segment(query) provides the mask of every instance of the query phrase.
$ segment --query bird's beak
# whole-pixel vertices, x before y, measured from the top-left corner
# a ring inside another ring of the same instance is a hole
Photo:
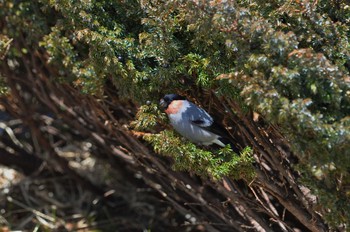
[[[166,101],[165,103],[164,99],[161,99],[159,103],[160,106],[165,109],[166,107]]]

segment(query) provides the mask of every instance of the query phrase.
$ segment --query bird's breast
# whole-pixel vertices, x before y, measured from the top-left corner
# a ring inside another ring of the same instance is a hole
[[[179,113],[183,107],[183,100],[175,100],[171,102],[168,107],[165,111],[168,115],[173,115]]]

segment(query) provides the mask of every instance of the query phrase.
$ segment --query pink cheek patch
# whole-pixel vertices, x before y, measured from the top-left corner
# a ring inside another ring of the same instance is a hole
[[[174,114],[178,113],[181,109],[183,104],[183,101],[181,100],[175,100],[170,103],[168,107],[165,111],[167,114]]]

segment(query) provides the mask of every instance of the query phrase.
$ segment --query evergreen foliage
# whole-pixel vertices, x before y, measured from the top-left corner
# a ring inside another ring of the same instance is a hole
[[[10,1],[0,1],[0,17],[7,25],[0,25],[0,62],[11,63],[14,72],[19,68],[18,59],[38,50],[44,50],[48,57],[48,63],[44,68],[53,70],[58,81],[71,83],[86,93],[102,97],[105,85],[111,81],[121,97],[132,100],[141,105],[150,100],[156,103],[164,93],[181,92],[195,99],[197,91],[213,90],[219,96],[239,102],[248,112],[255,111],[260,113],[268,123],[276,125],[290,142],[299,162],[294,168],[300,172],[302,184],[309,186],[318,199],[329,224],[334,227],[350,223],[350,78],[349,74],[350,66],[350,5],[345,1],[282,1],[278,0],[232,1],[187,1],[183,0],[165,1],[159,0],[131,1],[78,1],[66,0]],[[145,137],[157,152],[171,156],[175,161],[174,168],[211,176],[218,179],[224,176],[243,177],[249,180],[254,176],[250,165],[252,161],[249,148],[242,151],[242,158],[237,158],[224,148],[217,154],[203,150],[183,141],[169,131],[157,133]],[[160,113],[153,104],[151,113],[147,110],[140,113],[136,124],[140,129],[157,125]],[[217,112],[220,116],[226,112]]]
[[[224,177],[231,177],[235,179],[244,179],[248,182],[251,182],[255,176],[254,168],[252,166],[253,159],[251,155],[252,153],[251,149],[247,148],[240,153],[243,158],[238,157],[229,147],[222,148],[214,153],[210,151],[199,149],[195,145],[182,140],[174,135],[171,131],[164,131],[159,134],[147,135],[144,136],[145,140],[150,142],[153,146],[156,152],[172,157],[175,161],[174,166],[174,170],[193,172],[200,176],[213,178],[216,180],[221,179]]]
[[[10,39],[5,35],[0,34],[0,61],[4,59],[10,47],[10,45],[12,41],[12,39]],[[0,73],[0,94],[4,94],[8,91],[7,90],[6,84],[3,78]]]

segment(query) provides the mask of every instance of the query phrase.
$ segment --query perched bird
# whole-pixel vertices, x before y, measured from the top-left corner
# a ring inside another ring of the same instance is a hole
[[[207,145],[216,144],[224,148],[228,144],[230,144],[232,150],[237,153],[239,152],[237,148],[232,144],[228,138],[228,134],[226,130],[218,124],[214,122],[213,118],[203,109],[199,107],[193,103],[189,101],[184,97],[177,94],[166,94],[160,101],[160,106],[164,108],[169,118],[171,124],[176,131],[184,137],[193,142],[199,144],[203,145]]]

